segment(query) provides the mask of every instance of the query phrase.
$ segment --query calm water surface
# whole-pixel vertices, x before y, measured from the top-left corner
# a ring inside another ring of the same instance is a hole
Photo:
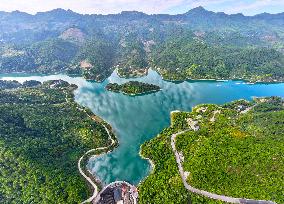
[[[153,83],[161,86],[162,91],[147,95],[132,97],[117,93],[108,92],[105,89],[106,84],[110,82],[123,83],[131,79],[121,79],[114,72],[105,82],[101,83],[89,82],[80,77],[69,77],[65,75],[35,76],[19,74],[4,75],[0,75],[0,79],[10,80],[14,79],[21,82],[32,79],[43,81],[51,79],[62,79],[80,86],[75,92],[75,98],[78,103],[89,108],[95,113],[111,124],[119,140],[119,147],[110,153],[96,158],[93,158],[89,161],[88,168],[100,178],[103,182],[108,183],[117,180],[122,180],[127,181],[133,184],[137,184],[150,172],[150,164],[139,156],[140,145],[154,137],[163,129],[169,126],[169,113],[174,110],[190,111],[193,106],[202,103],[212,103],[221,104],[241,98],[251,100],[253,96],[271,96],[275,95],[284,97],[284,83],[276,84],[260,84],[252,85],[239,81],[188,81],[177,84],[171,82],[163,81],[159,75],[154,71],[150,71],[148,76],[137,79],[139,81]]]

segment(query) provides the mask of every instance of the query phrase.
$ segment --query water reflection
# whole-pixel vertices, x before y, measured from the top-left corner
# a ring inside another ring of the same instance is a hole
[[[107,92],[105,89],[106,84],[110,82],[115,83],[123,83],[132,79],[120,79],[115,72],[103,83],[96,83],[85,80],[79,77],[69,77],[65,75],[36,76],[15,74],[9,75],[0,75],[0,79],[11,80],[15,79],[21,82],[32,79],[42,81],[53,79],[62,79],[80,86],[75,92],[75,98],[78,103],[89,108],[95,113],[111,124],[119,140],[120,146],[109,154],[94,158],[89,161],[88,168],[97,175],[103,182],[108,183],[117,180],[124,180],[136,185],[149,173],[150,167],[147,161],[142,159],[139,155],[139,150],[141,144],[157,135],[161,130],[169,125],[169,113],[173,110],[179,110],[190,111],[193,106],[202,103],[215,103],[220,104],[242,98],[250,100],[254,96],[267,96],[276,95],[284,97],[284,84],[274,84],[266,85],[264,84],[250,85],[240,81],[188,81],[180,83],[174,83],[162,80],[160,76],[154,71],[149,71],[149,75],[135,80],[159,85],[162,89],[162,91],[143,96],[131,97],[118,93]]]

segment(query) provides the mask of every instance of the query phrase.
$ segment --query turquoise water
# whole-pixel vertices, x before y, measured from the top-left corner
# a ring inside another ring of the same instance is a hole
[[[105,90],[105,85],[109,82],[123,83],[131,79],[121,79],[114,72],[105,82],[101,83],[89,82],[79,77],[69,77],[65,75],[35,76],[19,74],[5,75],[0,75],[0,79],[4,79],[9,80],[14,79],[21,82],[30,79],[35,79],[41,81],[52,79],[62,79],[78,85],[79,87],[75,92],[76,101],[80,104],[89,108],[95,113],[111,124],[119,140],[120,146],[111,153],[89,160],[88,168],[99,177],[103,182],[108,183],[117,180],[122,180],[127,181],[133,184],[137,184],[150,172],[150,164],[139,156],[140,145],[146,141],[154,137],[163,129],[169,125],[169,113],[174,110],[190,111],[193,106],[202,103],[212,103],[221,104],[241,98],[251,100],[253,96],[271,96],[275,95],[284,97],[284,83],[278,84],[259,84],[253,85],[247,84],[241,81],[188,81],[180,83],[174,83],[162,80],[160,76],[154,71],[150,71],[148,76],[137,79],[139,81],[153,83],[161,86],[162,91],[147,95],[132,97],[117,93],[109,92]]]

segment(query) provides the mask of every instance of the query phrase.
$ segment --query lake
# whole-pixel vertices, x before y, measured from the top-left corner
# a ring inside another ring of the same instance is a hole
[[[96,114],[111,124],[119,141],[119,147],[112,152],[95,158],[91,158],[87,167],[105,183],[109,183],[113,181],[120,180],[127,181],[136,185],[150,173],[150,164],[139,156],[140,145],[154,137],[170,124],[170,112],[174,110],[190,111],[194,105],[205,103],[210,103],[221,104],[238,99],[244,99],[251,100],[255,96],[279,96],[284,97],[284,83],[272,84],[248,84],[242,81],[187,81],[180,83],[176,83],[165,81],[155,72],[151,70],[147,76],[135,80],[159,85],[162,89],[160,92],[135,97],[111,92],[105,90],[106,83],[121,83],[129,81],[134,79],[125,79],[119,78],[115,72],[106,80],[102,83],[91,82],[79,77],[71,77],[64,75],[52,75],[46,76],[38,75],[16,74],[1,74],[0,79],[5,80],[17,80],[21,82],[32,79],[42,81],[53,79],[62,79],[75,84],[79,87],[75,92],[75,100],[80,104],[89,108]]]

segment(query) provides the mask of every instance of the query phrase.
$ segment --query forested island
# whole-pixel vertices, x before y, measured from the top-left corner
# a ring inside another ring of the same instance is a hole
[[[219,201],[213,200],[187,191],[183,184],[173,150],[171,144],[172,135],[182,131],[186,131],[176,137],[175,143],[185,174],[186,182],[193,187],[216,194],[229,196],[239,198],[245,198],[263,200],[269,200],[278,203],[283,203],[283,181],[284,162],[283,158],[284,146],[284,99],[277,97],[271,97],[267,98],[256,98],[252,101],[239,100],[223,105],[199,105],[193,108],[192,112],[182,112],[176,111],[171,113],[171,126],[162,131],[158,136],[142,145],[142,150],[141,154],[145,157],[151,159],[154,164],[154,171],[139,185],[139,203],[222,203]]]
[[[116,83],[109,83],[106,87],[107,90],[110,91],[116,92],[120,92],[127,95],[138,95],[150,93],[156,92],[161,90],[162,89],[158,86],[153,84],[151,84],[135,81],[130,81],[126,83],[120,85]]]
[[[84,178],[80,176],[77,166],[78,159],[88,150],[99,147],[104,147],[110,145],[108,135],[101,121],[94,116],[91,111],[79,106],[74,100],[73,90],[78,87],[62,80],[51,80],[43,83],[36,81],[27,81],[22,84],[15,81],[0,81],[0,181],[0,203],[79,203],[86,199],[91,193]]]
[[[149,68],[155,69],[165,80],[210,79],[241,79],[253,82],[277,82],[284,81],[284,14],[261,14],[253,16],[245,16],[241,14],[228,15],[224,13],[208,11],[200,6],[183,14],[173,15],[148,15],[142,12],[132,11],[123,12],[119,14],[103,15],[82,15],[69,10],[57,9],[32,15],[22,12],[1,12],[0,15],[2,32],[0,30],[0,73],[10,73],[15,72],[51,74],[58,73],[66,73],[72,75],[80,75],[89,80],[94,80],[100,82],[108,78],[116,68],[120,77],[139,77],[147,74]],[[51,27],[46,29],[47,24]]]

